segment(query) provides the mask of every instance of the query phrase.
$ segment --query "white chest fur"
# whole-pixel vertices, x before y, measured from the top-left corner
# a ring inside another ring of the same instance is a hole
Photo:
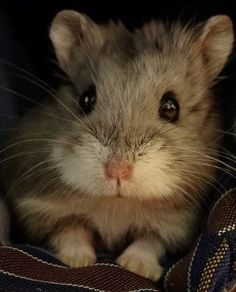
[[[60,199],[38,198],[28,197],[18,202],[18,210],[23,214],[29,218],[35,214],[40,214],[41,218],[45,217],[52,218],[51,221],[56,221],[64,217],[73,215],[77,216],[81,216],[89,220],[89,221],[99,233],[106,244],[110,247],[122,238],[130,230],[136,230],[142,232],[154,232],[158,234],[167,245],[172,249],[183,243],[189,237],[189,233],[193,232],[192,227],[195,216],[193,211],[181,209],[178,210],[162,211],[157,201],[142,201],[125,198],[89,198],[84,199],[72,198]]]

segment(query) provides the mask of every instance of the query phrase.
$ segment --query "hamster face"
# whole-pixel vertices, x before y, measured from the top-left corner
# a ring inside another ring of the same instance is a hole
[[[192,196],[200,196],[213,181],[216,167],[217,131],[221,126],[213,94],[211,88],[216,77],[221,70],[230,52],[232,44],[231,25],[226,16],[197,29],[182,27],[178,24],[169,28],[160,23],[151,23],[131,34],[121,25],[99,26],[86,17],[74,12],[63,12],[53,23],[50,34],[60,64],[72,83],[62,88],[59,94],[61,101],[56,103],[62,117],[72,122],[58,125],[55,138],[62,142],[52,146],[51,159],[64,184],[84,196],[135,197],[142,199],[151,198],[169,198],[185,196],[188,200],[195,200]],[[219,41],[226,43],[225,49],[217,49]],[[69,28],[72,21],[77,33]],[[67,16],[72,13],[70,24]],[[212,42],[216,47],[211,51]]]
[[[55,145],[53,153],[54,163],[58,166],[63,182],[87,195],[126,196],[136,196],[140,197],[172,195],[182,190],[184,177],[188,186],[202,169],[201,161],[196,160],[198,156],[206,163],[205,155],[212,140],[212,133],[204,137],[205,132],[210,133],[209,129],[204,130],[204,126],[216,126],[215,113],[209,113],[212,103],[209,96],[208,90],[201,89],[202,77],[192,80],[185,77],[188,63],[184,71],[182,64],[176,60],[168,60],[169,65],[165,71],[157,69],[163,65],[162,55],[147,57],[140,56],[140,60],[135,60],[123,68],[111,60],[101,60],[97,72],[98,78],[93,85],[96,89],[96,102],[92,111],[88,115],[79,114],[80,110],[78,105],[74,128],[68,131],[69,135],[62,134],[59,138],[68,143],[72,144],[70,148],[66,145]],[[173,95],[180,107],[178,120],[174,122],[169,122],[161,118],[159,111],[161,106],[161,98],[169,92]],[[106,172],[106,167],[112,160],[114,163],[128,165],[132,168],[130,177],[118,180],[108,176]],[[71,98],[75,100],[80,98],[79,93]]]

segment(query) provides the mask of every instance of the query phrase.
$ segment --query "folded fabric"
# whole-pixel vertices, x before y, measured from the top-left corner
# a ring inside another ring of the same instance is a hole
[[[236,187],[226,192],[215,204],[211,212],[208,220],[207,229],[201,235],[197,243],[191,252],[169,270],[165,279],[165,291],[236,291],[236,278]]]
[[[156,287],[155,283],[142,277],[127,271],[119,266],[107,263],[95,264],[94,266],[79,268],[69,268],[58,261],[51,255],[45,251],[31,246],[20,246],[16,247],[0,247],[0,291],[18,292],[37,291],[48,291],[52,292],[69,291],[117,291],[159,291]]]
[[[236,257],[236,188],[233,188],[220,197],[213,207],[209,217],[206,230],[203,231],[198,241],[190,253],[177,263],[167,272],[163,289],[159,289],[155,283],[151,281],[126,270],[114,264],[106,263],[99,263],[92,266],[74,269],[64,265],[55,258],[49,253],[42,249],[28,245],[8,246],[0,247],[0,291],[22,292],[33,291],[110,291],[118,292],[135,291],[166,291],[170,292],[197,291],[202,292],[209,291],[236,291]]]

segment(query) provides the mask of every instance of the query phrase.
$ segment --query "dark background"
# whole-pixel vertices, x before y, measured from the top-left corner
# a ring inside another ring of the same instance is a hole
[[[204,20],[213,15],[220,14],[226,14],[230,16],[236,28],[236,1],[222,0],[209,0],[201,1],[191,0],[187,1],[179,0],[172,1],[168,0],[144,1],[108,1],[56,0],[41,1],[37,0],[0,0],[0,57],[29,71],[51,85],[55,87],[58,81],[55,77],[56,66],[54,60],[54,56],[48,33],[51,21],[57,12],[63,9],[74,9],[87,14],[98,22],[102,22],[112,19],[119,19],[123,21],[129,29],[138,26],[154,17],[155,18],[174,20],[179,17],[183,22],[192,21],[198,22]],[[221,73],[228,78],[222,82],[216,89],[218,94],[224,101],[221,106],[223,111],[226,112],[226,127],[228,128],[232,122],[236,112],[236,66],[235,49],[230,59],[232,60]],[[26,95],[40,100],[44,93],[21,77],[11,78],[11,87],[17,91]],[[29,105],[29,102],[16,97],[18,114],[23,114]]]
[[[26,53],[34,68],[43,78],[52,81],[50,71],[52,64],[53,55],[48,36],[48,32],[50,24],[54,16],[59,10],[66,9],[74,9],[87,14],[97,21],[106,21],[111,18],[114,19],[121,19],[128,27],[132,27],[140,25],[151,18],[174,19],[179,17],[184,21],[188,21],[193,19],[196,21],[203,20],[212,15],[219,14],[229,14],[236,25],[236,7],[235,1],[219,0],[214,0],[196,1],[192,0],[186,1],[179,0],[171,1],[167,0],[145,1],[136,2],[128,1],[123,2],[119,1],[92,1],[88,0],[84,1],[78,0],[50,0],[46,1],[32,0],[7,0],[9,1],[0,0],[0,5],[9,22],[14,38],[17,38],[20,44],[18,44],[19,48],[23,48],[25,52],[17,51],[16,60],[20,65],[22,56]]]

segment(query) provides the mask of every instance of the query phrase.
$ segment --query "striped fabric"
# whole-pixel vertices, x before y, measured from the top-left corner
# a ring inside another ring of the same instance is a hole
[[[199,238],[198,242],[190,253],[171,268],[167,274],[165,280],[165,291],[210,291],[214,292],[223,291],[236,291],[236,188],[227,192],[217,201],[210,214],[207,224],[207,230],[204,231]]]
[[[67,267],[61,263],[50,254],[42,249],[31,246],[10,246],[0,247],[0,291],[19,292],[35,291],[40,292],[81,291],[92,291],[96,292],[107,291],[121,292],[136,291],[164,291],[173,292],[194,291],[203,292],[236,291],[236,188],[232,188],[223,195],[214,205],[211,212],[207,223],[207,227],[201,235],[198,241],[190,253],[172,266],[166,274],[163,287],[161,288],[151,281],[126,270],[116,265],[109,263],[98,263],[93,266],[74,269]]]

